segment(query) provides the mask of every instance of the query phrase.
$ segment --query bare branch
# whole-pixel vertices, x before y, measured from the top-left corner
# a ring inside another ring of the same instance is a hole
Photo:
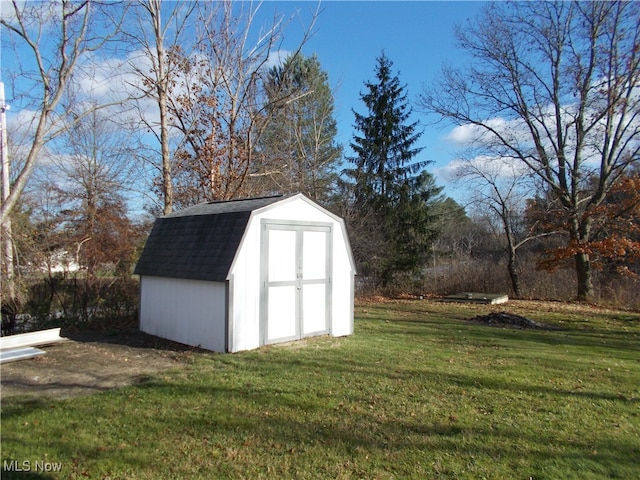
[[[89,0],[77,4],[66,0],[59,4],[35,3],[25,3],[21,8],[17,1],[12,2],[14,19],[0,19],[0,24],[6,28],[27,46],[30,52],[35,70],[34,76],[42,87],[42,95],[32,100],[37,106],[36,127],[33,133],[29,151],[12,187],[12,191],[2,204],[0,211],[0,221],[4,222],[17,203],[33,172],[44,146],[67,130],[70,126],[62,123],[61,116],[56,115],[56,111],[78,65],[79,61],[89,53],[99,48],[114,35],[120,24],[116,22],[113,31],[105,30],[95,40],[88,37],[94,21],[101,13],[92,11],[93,2]],[[46,29],[48,33],[47,38],[43,39],[40,33]]]

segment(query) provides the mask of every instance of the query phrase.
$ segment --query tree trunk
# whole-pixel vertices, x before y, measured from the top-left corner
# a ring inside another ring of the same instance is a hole
[[[578,288],[577,300],[585,302],[591,301],[593,298],[593,293],[592,273],[589,255],[583,252],[576,254],[575,259]]]
[[[508,270],[515,298],[521,298],[521,291],[516,258],[516,248],[509,248],[508,265]]]
[[[164,49],[162,31],[162,25],[160,17],[160,3],[156,4],[156,47],[158,66],[156,91],[158,95],[158,102],[160,118],[160,130],[162,161],[162,181],[164,198],[163,209],[163,214],[167,215],[172,212],[173,204],[173,195],[171,165],[171,161],[169,145],[168,124],[168,83],[165,52]]]
[[[589,253],[579,249],[575,255],[575,262],[577,282],[577,300],[581,302],[589,302],[593,300],[593,295],[592,270]],[[592,220],[590,216],[583,219],[577,217],[572,221],[573,237],[579,246],[589,244],[591,229]]]

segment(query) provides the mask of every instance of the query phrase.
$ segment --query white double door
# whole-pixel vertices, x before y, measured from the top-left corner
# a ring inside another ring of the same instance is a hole
[[[263,318],[262,327],[263,343],[267,344],[298,339],[309,336],[329,333],[331,265],[331,226],[320,224],[309,225],[265,223],[263,231],[264,238],[263,247]]]

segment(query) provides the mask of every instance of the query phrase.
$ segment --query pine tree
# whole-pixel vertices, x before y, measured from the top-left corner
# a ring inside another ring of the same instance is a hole
[[[396,193],[398,185],[404,183],[408,176],[422,168],[424,163],[409,163],[423,149],[413,147],[421,135],[417,130],[417,122],[406,124],[411,114],[404,87],[400,83],[398,75],[392,75],[392,62],[383,53],[377,60],[377,66],[375,72],[377,83],[365,82],[366,92],[360,96],[368,110],[367,114],[360,114],[354,111],[355,119],[355,128],[362,134],[354,136],[354,140],[350,145],[357,156],[349,159],[355,166],[354,176],[359,187],[359,200],[366,202],[373,200],[389,201]]]
[[[299,53],[287,58],[283,63],[272,68],[269,72],[265,87],[268,100],[270,120],[261,138],[260,151],[264,176],[271,179],[271,189],[281,193],[300,192],[316,200],[323,200],[328,197],[335,181],[337,164],[341,157],[341,149],[335,142],[337,128],[334,116],[334,102],[327,75],[322,69],[316,56],[306,57]]]
[[[353,166],[344,172],[350,181],[352,207],[348,219],[360,274],[374,281],[376,285],[388,286],[401,274],[418,274],[424,265],[437,232],[433,228],[434,220],[431,208],[433,203],[440,200],[441,188],[436,187],[432,177],[424,168],[429,162],[414,160],[423,148],[414,146],[421,136],[417,122],[409,123],[411,109],[407,101],[406,87],[401,85],[398,75],[392,73],[392,62],[383,54],[377,59],[376,82],[365,82],[366,92],[360,95],[367,109],[367,114],[360,114],[354,111],[356,134],[351,146],[356,156],[347,159]]]

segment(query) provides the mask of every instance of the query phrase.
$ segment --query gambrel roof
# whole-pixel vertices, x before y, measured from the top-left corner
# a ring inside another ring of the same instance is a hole
[[[273,196],[257,198],[203,203],[157,218],[135,269],[134,273],[140,275],[222,282],[226,279],[238,249],[252,212],[256,210],[284,200],[288,196]]]

